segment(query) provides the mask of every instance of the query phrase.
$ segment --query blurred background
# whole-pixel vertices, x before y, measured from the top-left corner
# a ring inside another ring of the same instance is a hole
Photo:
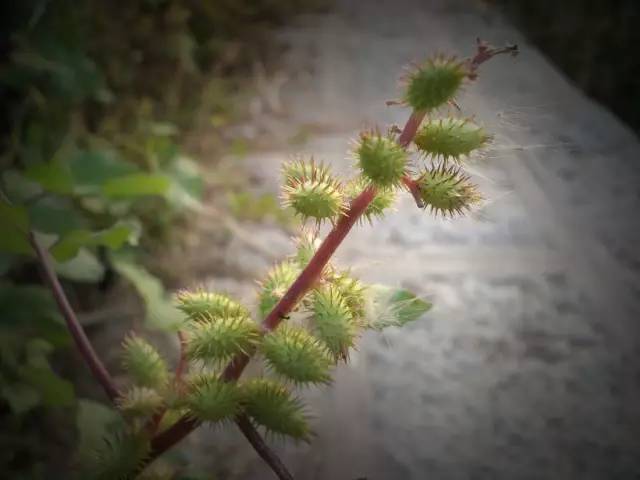
[[[55,252],[55,267],[86,330],[120,383],[125,381],[119,364],[120,344],[128,330],[143,331],[173,360],[178,342],[169,332],[179,320],[170,298],[176,289],[201,285],[233,294],[255,305],[256,282],[275,262],[294,250],[290,239],[300,225],[279,203],[280,163],[296,153],[309,153],[348,173],[350,141],[363,126],[403,124],[410,112],[384,103],[401,95],[399,80],[407,63],[441,52],[465,57],[474,54],[476,36],[497,45],[517,43],[521,53],[516,59],[499,57],[482,66],[478,81],[468,85],[458,101],[463,115],[473,116],[495,136],[491,147],[469,167],[488,201],[474,214],[455,220],[436,219],[417,209],[408,195],[386,219],[357,229],[340,248],[337,261],[367,281],[406,287],[434,302],[434,309],[409,327],[365,336],[350,365],[339,368],[332,387],[304,392],[314,411],[317,437],[310,446],[277,441],[272,444],[299,479],[640,479],[640,214],[640,56],[637,52],[640,5],[634,0],[507,1],[451,0],[28,0],[3,2],[0,16],[1,198],[21,206],[44,245],[68,238]],[[69,478],[75,460],[100,443],[101,432],[119,420],[75,352],[49,292],[44,288],[28,244],[11,233],[6,218],[0,218],[0,470],[10,479]],[[202,428],[155,465],[154,479],[263,479],[272,475],[232,426],[222,429]]]

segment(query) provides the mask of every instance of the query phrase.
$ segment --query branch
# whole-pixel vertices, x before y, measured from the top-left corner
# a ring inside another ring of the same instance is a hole
[[[477,76],[477,70],[480,65],[495,56],[501,54],[509,54],[513,56],[517,56],[519,50],[517,44],[507,44],[506,46],[498,48],[494,47],[487,42],[477,38],[476,42],[477,44],[477,51],[473,58],[468,60],[469,73],[468,74],[469,79],[474,80]]]
[[[44,279],[51,291],[75,343],[86,364],[87,364],[96,380],[100,383],[110,400],[114,401],[119,397],[119,393],[110,374],[95,351],[90,341],[86,335],[73,310],[54,270],[50,260],[48,252],[38,243],[32,231],[28,233],[29,240],[34,249],[43,272]]]
[[[278,478],[280,480],[293,480],[293,476],[279,458],[266,444],[250,420],[246,415],[239,415],[235,420],[236,423],[241,431],[259,455],[271,468]]]
[[[309,263],[282,298],[265,319],[263,323],[263,329],[268,332],[276,328],[280,323],[291,311],[318,279],[322,271],[335,251],[375,197],[376,191],[375,187],[369,187],[353,200],[347,212],[341,217],[322,243]],[[152,439],[150,454],[148,458],[149,463],[181,440],[200,424],[190,416],[184,416],[172,426]],[[227,366],[222,374],[222,378],[227,381],[234,381],[238,379],[250,360],[250,355],[243,354],[235,357]],[[411,142],[425,113],[414,113],[408,120],[398,139],[398,143],[405,147]]]
[[[352,201],[347,211],[338,221],[322,243],[308,264],[263,322],[262,326],[265,333],[274,330],[316,282],[331,257],[374,198],[377,192],[375,187],[370,186]],[[145,464],[149,463],[181,440],[199,425],[198,421],[189,416],[184,416],[168,429],[155,436],[151,442],[151,451]],[[473,80],[477,75],[476,71],[480,65],[494,56],[503,53],[517,54],[517,45],[496,49],[478,39],[478,49],[476,55],[468,60],[469,72],[468,77]],[[399,145],[406,148],[413,140],[426,112],[414,111],[406,123],[397,140]],[[235,381],[239,378],[249,362],[252,352],[235,357],[227,366],[220,377],[226,381]],[[248,437],[244,420],[240,417],[235,421],[264,460],[279,474],[275,467],[264,455],[272,456],[281,464],[255,431],[251,433],[252,438]],[[402,181],[414,197],[419,207],[421,202],[417,183],[407,175]],[[259,446],[254,445],[252,439],[259,438]],[[252,427],[247,418],[246,422]]]

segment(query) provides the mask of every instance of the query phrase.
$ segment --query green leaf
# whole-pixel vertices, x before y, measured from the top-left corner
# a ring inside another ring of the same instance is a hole
[[[390,326],[397,326],[399,327],[416,320],[431,308],[432,304],[419,298],[415,294],[403,289],[397,289],[380,285],[372,285],[365,290],[366,302],[366,318],[369,328],[380,330]]]
[[[51,162],[47,163],[39,163],[31,166],[25,170],[25,177],[38,183],[44,189],[50,192],[64,195],[72,193],[74,184],[72,175],[68,167],[60,162]]]
[[[167,294],[162,284],[159,279],[152,275],[141,266],[122,260],[116,260],[113,267],[134,286],[139,294],[145,302],[146,310],[146,323],[148,327],[164,330],[176,330],[182,325],[184,316],[175,306]]]
[[[74,389],[71,383],[59,377],[49,368],[27,366],[20,369],[19,373],[22,379],[35,388],[39,393],[44,405],[52,407],[60,407],[71,406],[75,399]]]
[[[102,186],[102,191],[106,196],[114,198],[145,196],[154,196],[152,195],[163,196],[168,192],[172,182],[168,176],[160,174],[152,174],[138,173],[119,177],[108,181]]]
[[[6,230],[0,235],[0,251],[8,253],[19,254],[33,254],[32,248],[28,240],[27,235],[30,225],[27,211],[23,206],[11,205],[0,199],[0,225],[6,226]]]
[[[2,179],[3,191],[12,202],[16,204],[20,204],[26,201],[26,200],[42,193],[42,188],[37,183],[26,178],[21,171],[13,169],[8,169],[2,173]]]
[[[70,338],[63,321],[59,314],[52,296],[46,288],[33,285],[15,285],[5,284],[0,286],[0,326],[7,329],[18,332],[22,335],[36,333],[41,337],[45,338],[48,342],[57,347],[69,344]]]
[[[39,405],[41,401],[40,396],[37,390],[31,386],[24,383],[17,382],[12,384],[4,384],[0,389],[0,395],[7,403],[11,409],[14,415],[18,416],[28,412]]]
[[[197,208],[201,206],[200,201],[204,191],[204,180],[198,166],[194,161],[184,157],[179,157],[165,170],[172,180],[171,188],[168,194],[168,199],[171,204],[178,208]]]
[[[114,250],[120,248],[126,243],[136,244],[139,232],[132,224],[118,223],[111,227],[111,228],[96,232],[92,232],[87,230],[77,230],[69,232],[62,237],[50,250],[55,259],[59,261],[65,261],[75,257],[81,247],[90,247],[102,245]]]
[[[123,160],[115,153],[109,150],[81,150],[71,157],[69,161],[70,168],[76,185],[74,191],[79,194],[94,194],[100,192],[103,184],[110,180],[140,171],[136,166]]]
[[[123,424],[122,419],[116,410],[94,401],[86,399],[79,399],[76,417],[76,426],[79,436],[78,440],[79,454],[80,458],[85,458],[89,456],[99,449],[103,444],[103,440],[106,433],[115,429]]]
[[[54,269],[60,276],[70,280],[86,283],[95,283],[100,281],[104,277],[105,268],[103,265],[93,253],[85,248],[80,248],[75,257],[65,262],[54,262]]]
[[[76,207],[75,207],[68,198],[56,197],[48,197],[40,200],[29,207],[29,216],[33,229],[43,232],[60,235],[70,231],[83,229],[87,225],[87,221]]]

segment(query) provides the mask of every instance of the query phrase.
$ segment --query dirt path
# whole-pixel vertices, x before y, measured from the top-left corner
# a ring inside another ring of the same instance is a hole
[[[345,152],[361,125],[403,124],[407,109],[385,107],[385,100],[398,97],[397,81],[403,65],[435,51],[470,54],[476,35],[497,44],[508,41],[519,43],[522,54],[516,61],[501,57],[482,69],[480,83],[469,86],[459,102],[465,115],[474,115],[495,134],[494,148],[472,167],[490,203],[478,215],[454,221],[437,220],[416,209],[410,198],[402,197],[397,212],[372,227],[359,228],[340,249],[338,258],[368,281],[406,286],[433,300],[436,307],[424,319],[404,329],[366,337],[351,366],[340,370],[334,387],[310,395],[318,413],[318,438],[312,448],[283,446],[281,450],[300,479],[550,479],[631,479],[640,477],[640,448],[631,447],[640,437],[640,345],[638,321],[640,317],[640,143],[614,117],[573,88],[523,37],[494,12],[463,1],[380,0],[373,2],[343,0],[326,16],[301,18],[298,26],[282,33],[291,48],[285,65],[290,77],[283,90],[283,103],[289,118],[272,120],[288,134],[302,128],[317,132],[302,149],[345,170],[349,165]],[[248,159],[267,191],[277,192],[279,163],[300,149],[286,148],[256,154]],[[286,235],[266,231],[274,255],[287,253]],[[245,255],[241,262],[259,272],[269,261]],[[246,478],[269,478],[257,463],[256,473],[246,473]]]

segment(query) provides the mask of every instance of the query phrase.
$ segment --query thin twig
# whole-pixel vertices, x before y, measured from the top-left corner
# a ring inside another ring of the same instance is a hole
[[[246,415],[240,415],[236,417],[235,422],[245,437],[253,447],[258,454],[271,468],[278,478],[280,480],[293,480],[292,474],[288,471],[286,467],[280,459],[266,444],[250,420]]]
[[[494,47],[487,42],[477,38],[476,42],[477,44],[477,52],[468,62],[469,71],[468,76],[473,81],[477,76],[477,70],[480,65],[495,56],[502,54],[509,54],[516,57],[519,51],[517,45],[513,44],[508,44],[503,47]]]
[[[73,310],[54,270],[47,251],[38,242],[33,232],[28,232],[29,240],[34,249],[37,256],[44,275],[44,279],[50,289],[78,349],[91,371],[93,375],[100,384],[111,401],[115,401],[119,397],[119,393],[110,374],[95,351],[90,341],[86,335]]]

